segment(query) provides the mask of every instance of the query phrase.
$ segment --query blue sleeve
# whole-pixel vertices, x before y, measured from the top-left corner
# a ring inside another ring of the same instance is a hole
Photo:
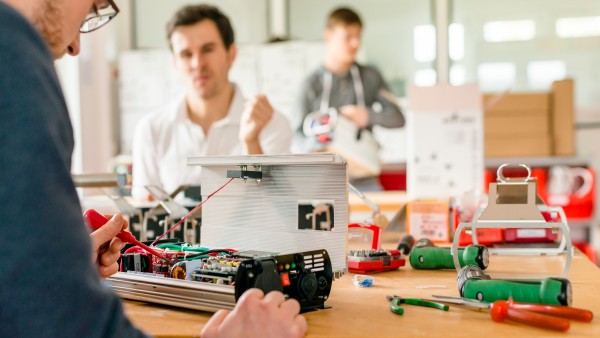
[[[120,300],[109,288],[103,285],[92,261],[89,234],[82,220],[79,201],[70,176],[70,162],[73,149],[73,136],[67,110],[48,49],[39,35],[21,16],[0,1],[0,31],[11,34],[0,34],[0,159],[0,202],[0,265],[3,269],[0,278],[0,337],[135,337],[144,335],[126,319]]]

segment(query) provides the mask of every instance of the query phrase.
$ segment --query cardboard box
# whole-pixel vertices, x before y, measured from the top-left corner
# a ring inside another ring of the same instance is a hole
[[[545,133],[530,133],[526,134],[505,134],[501,136],[495,136],[485,135],[485,157],[513,157],[536,156],[548,156],[552,155],[552,140],[549,134]]]
[[[552,135],[554,139],[554,145],[553,154],[559,156],[570,156],[575,155],[574,114],[574,100],[573,91],[574,84],[572,79],[566,79],[568,80],[556,81],[552,84]]]
[[[545,156],[575,156],[575,145],[573,80],[569,79],[554,82],[550,93],[512,93],[486,94],[483,99],[485,112],[484,120],[485,132],[485,157]]]
[[[407,204],[406,215],[406,221],[407,233],[411,235],[416,239],[427,238],[434,242],[442,242],[446,243],[450,241],[449,199],[439,200],[435,200],[418,200],[412,201]]]
[[[491,157],[550,156],[554,154],[555,132],[554,126],[556,119],[553,115],[554,100],[555,92],[551,93],[518,93],[488,94],[484,95],[485,113],[484,123],[485,127],[485,157]],[[563,100],[569,100],[565,96],[565,89],[562,85],[559,94],[563,96]]]
[[[485,94],[483,98],[485,113],[497,111],[512,111],[519,110],[523,111],[540,110],[549,111],[551,104],[551,95],[548,93],[508,93]]]
[[[550,118],[548,111],[540,110],[534,110],[529,112],[515,111],[505,111],[490,115],[486,114],[484,120],[485,136],[500,136],[508,134],[516,134],[514,133],[524,134],[537,133],[535,134],[546,133],[550,135]]]
[[[550,118],[550,110],[544,109],[529,109],[525,110],[521,109],[514,109],[512,110],[489,110],[485,112],[485,117],[517,117],[526,116],[539,117]]]

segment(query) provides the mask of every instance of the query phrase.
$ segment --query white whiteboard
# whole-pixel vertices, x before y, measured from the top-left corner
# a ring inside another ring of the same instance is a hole
[[[233,66],[229,74],[230,81],[235,82],[240,88],[245,97],[251,97],[260,94],[266,95],[275,109],[290,119],[301,83],[312,71],[318,67],[324,54],[324,44],[320,42],[298,42],[294,41],[272,44],[250,45],[238,45],[238,52]],[[119,83],[121,136],[121,148],[123,153],[127,154],[131,152],[132,135],[139,119],[146,114],[168,103],[185,91],[182,81],[172,65],[171,53],[165,49],[151,49],[128,51],[121,53],[119,61],[120,71]]]

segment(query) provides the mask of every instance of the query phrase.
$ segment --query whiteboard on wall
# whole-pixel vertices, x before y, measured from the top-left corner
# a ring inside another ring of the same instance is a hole
[[[291,41],[271,44],[250,44],[238,46],[237,56],[229,74],[229,79],[238,85],[246,99],[259,94],[266,95],[274,108],[286,116],[291,123],[302,82],[321,65],[325,50],[324,42]],[[131,150],[133,134],[139,120],[145,115],[167,104],[185,91],[182,79],[173,66],[171,52],[165,49],[122,51],[119,60],[119,78],[120,138],[122,153],[130,154]],[[374,135],[381,145],[381,158],[383,162],[404,162],[406,157],[404,129],[388,129],[379,127],[374,129]]]
[[[119,99],[120,121],[120,140],[122,153],[127,154],[131,153],[132,140],[135,127],[142,117],[164,105],[181,93],[184,89],[181,79],[172,65],[171,53],[167,50],[153,50],[125,51],[119,55]]]
[[[324,44],[320,42],[307,42],[294,41],[272,44],[251,44],[238,46],[238,52],[228,78],[239,86],[244,96],[248,98],[259,94],[266,95],[274,108],[282,113],[291,120],[291,116],[301,83],[310,73],[319,66],[324,50]],[[141,117],[161,107],[182,94],[185,90],[182,79],[173,67],[171,53],[165,49],[122,51],[119,60],[120,75],[119,79],[121,138],[121,148],[125,154],[131,153],[131,143],[134,130]]]
[[[319,42],[293,42],[279,43],[264,45],[260,49],[257,67],[260,92],[268,97],[274,108],[285,115],[291,121],[293,121],[292,117],[294,113],[294,106],[297,102],[302,82],[322,63],[322,58],[325,52],[324,44]]]

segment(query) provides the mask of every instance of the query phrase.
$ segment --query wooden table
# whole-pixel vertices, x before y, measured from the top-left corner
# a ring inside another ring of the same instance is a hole
[[[327,304],[333,308],[305,314],[309,327],[308,337],[479,337],[600,337],[600,318],[596,317],[591,323],[572,322],[569,333],[559,333],[512,323],[494,323],[487,313],[452,307],[448,312],[427,308],[406,305],[402,316],[391,313],[385,296],[394,294],[404,297],[414,297],[429,298],[434,294],[458,296],[455,271],[415,271],[408,265],[396,271],[374,274],[375,282],[371,288],[357,288],[352,283],[353,274],[348,274],[335,281]],[[139,302],[125,301],[126,313],[138,327],[155,336],[197,336],[211,314],[203,312],[184,310]],[[573,287],[573,306],[592,310],[596,316],[600,316],[600,269],[594,265],[581,253],[577,253],[573,259],[572,266],[568,277]],[[541,273],[561,270],[565,257],[539,256],[532,257],[512,256],[492,256],[490,265],[486,272],[491,274],[512,271],[516,273]]]

